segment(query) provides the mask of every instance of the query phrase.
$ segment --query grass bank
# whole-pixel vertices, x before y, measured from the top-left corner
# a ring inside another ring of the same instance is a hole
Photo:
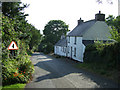
[[[88,70],[88,71],[96,73],[111,79],[115,81],[116,82],[120,83],[120,67],[119,69],[120,61],[120,42],[107,43],[97,42],[96,43],[86,46],[86,47],[83,60],[84,60],[84,62],[80,64],[77,65],[77,67]]]
[[[14,90],[24,90],[26,84],[22,84],[18,83],[19,84],[15,84],[2,87],[2,90],[11,90],[9,89]]]
[[[103,76],[112,80],[118,83],[120,83],[120,79],[119,78],[120,72],[118,72],[118,70],[114,68],[113,69],[107,68],[106,64],[101,63],[103,64],[100,63],[92,62],[93,63],[89,63],[83,62],[85,63],[80,63],[76,65],[76,67],[90,72]]]

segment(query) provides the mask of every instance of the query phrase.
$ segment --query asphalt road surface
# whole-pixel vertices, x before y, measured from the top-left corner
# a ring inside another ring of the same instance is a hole
[[[33,63],[34,64],[35,72],[33,76],[33,80],[29,83],[27,84],[25,88],[118,88],[118,84],[115,83],[108,79],[106,79],[97,75],[93,74],[89,72],[83,71],[85,70],[78,69],[74,66],[77,62],[67,59],[55,58],[51,56],[47,55],[45,55],[42,53],[34,53],[31,58],[31,60]]]

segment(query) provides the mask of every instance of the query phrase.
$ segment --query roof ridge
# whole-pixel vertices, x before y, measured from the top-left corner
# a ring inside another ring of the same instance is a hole
[[[96,20],[94,19],[91,20],[87,21],[81,24],[76,26],[68,35],[69,36],[82,36],[83,35],[83,31],[84,33],[87,29],[88,31],[88,28],[92,27],[90,26],[96,23]],[[78,29],[79,29],[79,30],[78,31]]]
[[[82,23],[85,23],[93,21],[97,21],[94,19],[89,20]]]

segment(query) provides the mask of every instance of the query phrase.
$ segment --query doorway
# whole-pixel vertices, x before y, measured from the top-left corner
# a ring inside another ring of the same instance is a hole
[[[71,59],[72,57],[72,46],[71,48]]]

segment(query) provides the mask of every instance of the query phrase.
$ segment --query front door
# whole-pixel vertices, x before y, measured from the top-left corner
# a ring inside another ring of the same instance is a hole
[[[71,48],[71,59],[72,57],[72,46]]]

